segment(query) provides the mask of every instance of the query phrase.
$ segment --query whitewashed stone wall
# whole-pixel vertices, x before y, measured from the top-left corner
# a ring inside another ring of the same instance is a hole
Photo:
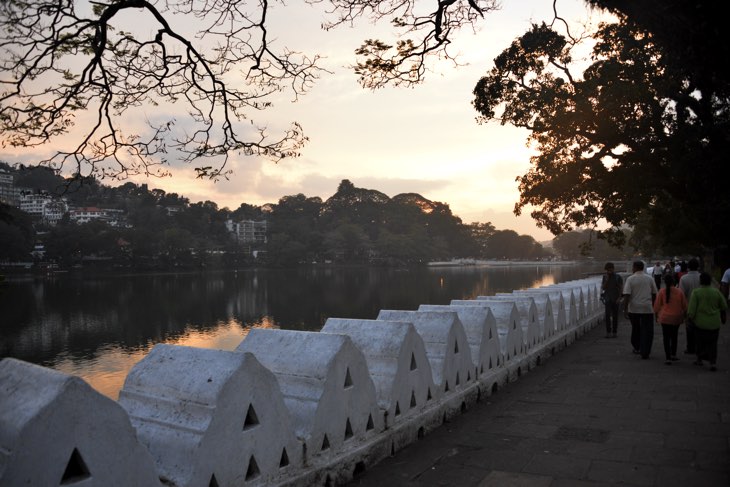
[[[432,305],[419,305],[419,311],[447,311],[456,312],[465,330],[475,368],[475,376],[478,377],[482,374],[502,365],[500,342],[496,325],[496,321],[489,308],[470,306]]]
[[[12,359],[0,360],[0,485],[157,486],[198,486],[203,487],[279,485],[306,486],[344,484],[355,475],[440,425],[449,415],[458,414],[483,395],[497,391],[499,385],[515,378],[577,339],[580,331],[596,325],[603,315],[598,296],[599,277],[476,300],[453,301],[451,305],[422,305],[418,311],[382,310],[377,320],[329,319],[320,333],[253,329],[234,352],[159,345],[130,371],[117,404],[94,391],[80,379]]]
[[[471,352],[464,328],[456,312],[452,311],[415,311],[381,310],[378,316],[379,320],[405,321],[413,323],[424,342],[428,359],[432,368],[434,382],[442,395],[451,395],[475,380]]]
[[[559,284],[547,287],[550,289],[559,289],[565,292],[569,292],[569,297],[572,301],[572,306],[575,306],[575,320],[570,320],[576,323],[580,319],[582,319],[586,316],[587,310],[584,299],[583,291],[580,286],[573,284]]]
[[[371,377],[374,383],[378,404],[384,415],[384,426],[388,428],[412,416],[420,414],[439,393],[433,381],[433,377],[423,341],[412,323],[407,322],[329,318],[320,332],[347,335],[364,354]]]
[[[515,302],[501,301],[490,302],[475,300],[452,300],[450,304],[454,305],[488,307],[494,316],[496,321],[502,354],[506,363],[523,355],[526,349],[522,330],[521,318]]]
[[[151,455],[138,441],[128,416],[120,405],[95,391],[84,380],[45,368],[10,358],[5,358],[0,363],[0,486],[59,486],[64,485],[85,486],[161,486]]]
[[[476,301],[491,302],[495,301],[502,302],[514,302],[520,315],[524,342],[526,347],[526,351],[530,350],[543,340],[543,335],[540,317],[537,306],[533,297],[529,296],[522,297],[522,296],[511,295],[510,297],[496,296],[478,297]]]
[[[153,455],[160,477],[174,486],[240,485],[265,485],[276,481],[302,465],[301,445],[297,442],[276,378],[250,354],[161,344],[154,347],[150,353],[131,370],[120,393],[119,402],[129,415],[141,441]]]
[[[514,292],[515,294],[533,296],[538,302],[538,297],[543,296],[547,296],[550,300],[555,326],[556,333],[563,332],[568,326],[568,320],[566,312],[566,305],[561,291],[548,288],[532,288],[534,289],[522,290],[518,290]]]
[[[578,336],[584,334],[589,328],[595,324],[590,318],[594,313],[596,308],[593,304],[593,300],[591,296],[591,286],[584,280],[582,281],[574,281],[567,283],[559,284],[547,287],[549,289],[559,289],[564,293],[569,292],[572,294],[575,305],[575,310],[569,309],[565,312],[569,313],[574,312],[576,316],[574,320],[569,320],[575,329]]]
[[[548,340],[556,334],[557,330],[552,303],[548,293],[521,294],[513,293],[498,293],[494,296],[479,296],[478,299],[486,299],[493,298],[505,300],[531,298],[535,304],[538,318],[539,334],[541,342]]]
[[[551,286],[547,288],[551,291],[556,290],[562,294],[566,315],[566,328],[573,329],[577,327],[579,318],[578,310],[574,293],[572,288],[556,286]]]
[[[275,375],[292,419],[296,435],[305,445],[304,462],[310,462],[320,456],[328,458],[359,443],[384,428],[383,418],[378,409],[375,388],[364,356],[348,336],[314,332],[264,329],[252,329],[238,347],[236,351],[253,353],[259,361]]]

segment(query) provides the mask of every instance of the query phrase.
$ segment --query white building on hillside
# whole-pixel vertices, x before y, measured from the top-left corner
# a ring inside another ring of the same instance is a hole
[[[20,190],[14,186],[14,179],[12,174],[6,170],[0,169],[0,202],[13,206],[19,206]]]
[[[237,241],[237,242],[247,244],[256,244],[254,243],[265,244],[267,241],[267,221],[265,220],[260,221],[246,220],[235,222],[231,220],[226,220],[226,226],[229,232],[233,233]]]
[[[68,206],[64,199],[55,199],[45,204],[43,208],[42,220],[49,225],[54,226],[59,222],[68,211]]]
[[[69,216],[71,220],[77,224],[83,224],[88,223],[91,221],[102,221],[111,226],[117,227],[120,226],[126,226],[125,215],[124,210],[116,209],[104,209],[96,207],[80,207],[69,210]]]
[[[69,209],[65,199],[56,197],[44,192],[25,190],[20,192],[19,203],[19,208],[23,211],[39,219],[44,223],[51,225],[56,225]]]

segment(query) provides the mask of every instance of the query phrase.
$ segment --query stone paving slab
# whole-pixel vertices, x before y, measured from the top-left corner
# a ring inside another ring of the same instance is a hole
[[[664,487],[679,486],[727,487],[730,483],[730,323],[721,329],[718,350],[718,372],[692,365],[694,357],[681,354],[685,344],[684,328],[679,335],[680,361],[665,366],[660,326],[656,326],[651,358],[646,361],[631,353],[629,324],[625,320],[620,326],[618,339],[605,339],[602,324],[579,338],[573,345],[546,360],[539,366],[415,443],[377,465],[371,466],[350,484],[357,486],[457,486],[596,487],[614,485]]]

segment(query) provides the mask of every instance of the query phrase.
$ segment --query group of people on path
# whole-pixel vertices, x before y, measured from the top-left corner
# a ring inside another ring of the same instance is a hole
[[[642,359],[649,359],[654,336],[654,322],[661,325],[666,364],[670,365],[677,360],[678,332],[680,326],[685,323],[687,341],[685,353],[696,355],[695,365],[702,366],[705,360],[710,364],[710,371],[717,371],[717,345],[720,326],[726,322],[728,288],[730,288],[730,268],[723,276],[721,284],[722,292],[713,286],[710,274],[699,271],[699,260],[691,259],[679,274],[664,267],[657,282],[655,273],[645,273],[643,261],[633,262],[632,273],[625,281],[615,270],[614,263],[607,263],[601,285],[601,296],[605,306],[606,338],[617,338],[619,308],[623,308],[624,313],[631,323],[631,342],[634,354],[640,355]],[[660,287],[662,279],[665,287]]]

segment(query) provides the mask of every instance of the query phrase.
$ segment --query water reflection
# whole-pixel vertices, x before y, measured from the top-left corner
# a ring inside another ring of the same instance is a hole
[[[417,309],[420,304],[448,304],[451,299],[466,299],[579,278],[587,271],[585,267],[530,266],[490,268],[481,267],[421,269],[363,269],[307,268],[291,270],[253,270],[245,272],[213,274],[120,276],[87,278],[68,276],[51,279],[11,278],[0,291],[0,357],[11,356],[82,377],[103,394],[116,398],[129,369],[149,352],[156,342],[233,350],[253,327],[279,328],[318,331],[329,317],[374,319],[381,309]]]
[[[99,348],[92,358],[82,359],[71,357],[67,353],[62,353],[49,365],[55,369],[63,372],[81,377],[98,391],[112,398],[117,399],[128,372],[135,364],[147,355],[154,344],[150,342],[148,346],[139,348],[135,350],[126,350],[118,346],[107,345]],[[164,340],[164,343],[204,348],[224,350],[234,350],[240,343],[251,328],[278,328],[270,317],[266,316],[258,322],[246,325],[235,319],[225,323],[220,323],[212,328],[200,329],[193,327],[186,328],[183,334],[177,338]]]

